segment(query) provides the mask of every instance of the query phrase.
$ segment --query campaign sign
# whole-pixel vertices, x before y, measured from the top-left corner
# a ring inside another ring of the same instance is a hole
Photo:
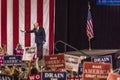
[[[16,55],[21,55],[22,57],[24,50],[25,49],[16,49]]]
[[[65,69],[65,62],[64,55],[62,54],[59,54],[55,55],[48,55],[44,56],[44,62],[46,66],[52,69]]]
[[[42,80],[66,80],[66,72],[43,72],[42,75]]]
[[[91,60],[93,62],[100,62],[111,63],[112,65],[112,55],[107,55],[105,56],[100,56],[92,57]]]
[[[11,56],[4,56],[4,65],[10,65],[8,66],[15,65],[21,65],[22,63],[22,56],[15,56],[9,55]]]
[[[83,80],[99,80],[97,79],[102,80],[107,80],[108,74],[110,73],[111,65],[110,63],[105,63],[91,62],[85,62],[83,65],[83,77],[82,75]]]
[[[4,58],[3,56],[0,56],[0,66],[4,65],[3,64]]]
[[[78,73],[78,69],[80,61],[80,57],[71,55],[66,55],[65,53],[65,60],[66,70],[73,71],[74,71]]]
[[[29,76],[29,80],[41,80],[41,74],[32,74]]]
[[[107,80],[120,80],[120,74],[110,73]]]
[[[82,78],[80,77],[67,77],[67,80],[82,80]]]
[[[36,48],[34,47],[25,47],[25,50],[24,51],[22,60],[24,61],[28,61],[32,60],[36,52]]]
[[[4,74],[0,74],[0,80],[14,80],[13,76],[8,75]]]

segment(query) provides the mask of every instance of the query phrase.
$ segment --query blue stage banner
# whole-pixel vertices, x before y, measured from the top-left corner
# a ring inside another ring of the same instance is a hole
[[[4,56],[4,65],[9,65],[7,66],[16,65],[21,65],[22,63],[22,56]]]
[[[97,5],[120,5],[120,0],[96,0]]]
[[[93,62],[100,62],[111,63],[112,65],[112,55],[107,55],[105,56],[100,56],[92,57],[91,60]]]
[[[14,80],[13,76],[2,74],[0,74],[0,80]]]
[[[42,75],[42,80],[66,80],[66,72],[43,72]]]

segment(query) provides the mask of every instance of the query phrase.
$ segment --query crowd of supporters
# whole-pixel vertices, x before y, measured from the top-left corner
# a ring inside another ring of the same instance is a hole
[[[33,64],[33,61],[26,61],[20,66],[12,65],[14,66],[0,66],[0,74],[4,74],[13,76],[14,78],[14,80],[29,80],[29,76],[32,74],[38,74],[42,72],[43,71],[47,71],[45,70],[50,71],[51,69],[44,66],[43,67],[38,65],[40,64],[37,62],[39,62],[37,58],[36,60]]]
[[[18,66],[16,65],[6,65],[0,66],[0,74],[2,74],[9,75],[14,77],[14,80],[29,80],[29,76],[32,74],[38,74],[42,72],[43,71],[53,71],[56,69],[52,69],[42,64],[42,66],[38,58],[37,58],[33,61],[34,60],[28,61],[22,61],[22,64]],[[24,50],[20,44],[17,44],[16,48],[13,50],[13,55],[17,55],[22,56],[24,51]],[[2,45],[0,48],[0,56],[4,56],[9,55],[7,53],[7,49],[5,45]],[[58,71],[60,71],[59,69]],[[42,61],[43,63],[43,60]]]
[[[14,78],[14,80],[28,80],[30,74],[36,74],[40,72],[41,72],[38,64],[38,59],[36,59],[35,63],[34,63],[31,61],[24,61],[22,65],[21,66],[11,65],[13,66],[9,65],[8,66],[6,65],[0,66],[0,74],[4,74],[13,76]],[[25,50],[23,50],[21,45],[19,44],[18,43],[16,47],[13,51],[13,55],[21,55],[22,57],[23,53],[23,51]],[[6,45],[1,45],[0,50],[0,56],[3,56],[8,55],[7,52],[7,50]],[[32,65],[34,64],[34,66]]]
[[[58,72],[63,71],[65,71],[67,72],[67,76],[70,77],[72,77],[77,76],[76,72],[72,71],[72,69],[66,71],[66,70],[60,69],[56,69],[47,67],[47,65],[41,65],[38,58],[36,58],[35,61],[31,60],[32,61],[23,61],[21,65],[18,66],[14,65],[11,66],[11,65],[6,66],[8,65],[0,66],[0,74],[4,74],[13,76],[14,78],[14,80],[30,80],[29,77],[30,75],[34,74],[38,74],[44,71],[60,71]],[[17,44],[16,48],[13,50],[13,55],[18,55],[22,56],[24,51],[24,50],[20,44]],[[7,52],[7,50],[6,45],[2,45],[0,48],[0,56],[8,55]],[[117,70],[116,68],[116,72],[115,70],[114,73],[120,74],[120,70],[119,69]],[[82,65],[84,61],[90,61],[88,60],[82,60]],[[113,71],[112,69],[111,71],[112,73]]]

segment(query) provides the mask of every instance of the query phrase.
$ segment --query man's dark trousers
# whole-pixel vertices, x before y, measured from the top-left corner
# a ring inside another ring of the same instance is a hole
[[[39,60],[41,60],[43,56],[43,44],[41,43],[37,43],[37,48]]]

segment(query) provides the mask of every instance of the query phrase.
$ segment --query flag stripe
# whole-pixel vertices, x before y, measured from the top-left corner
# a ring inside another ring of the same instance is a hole
[[[43,0],[37,0],[37,20],[40,26],[43,26]]]
[[[34,28],[33,24],[37,21],[37,0],[31,0],[31,29],[33,29]],[[35,39],[34,41],[35,37],[34,34],[30,34],[31,36],[31,46],[35,46]]]
[[[25,0],[25,30],[30,30],[32,28],[30,28],[31,16],[30,18],[31,14],[31,0]],[[25,34],[25,46],[30,46],[30,34]]]
[[[49,49],[50,54],[53,54],[53,49],[54,27],[54,0],[0,0],[0,44],[5,44],[7,47],[8,54],[13,54],[13,49],[16,47],[17,43],[20,43],[23,47],[28,46],[33,46],[35,45],[35,41],[34,34],[26,34],[21,32],[20,30],[29,30],[34,28],[33,23],[37,22],[37,20],[40,24],[40,26],[43,26],[45,30],[46,34],[46,43],[44,45],[44,49],[45,47],[48,51]]]
[[[1,0],[0,1],[0,46],[1,44]]]
[[[89,27],[87,27],[90,34],[91,31],[91,35],[93,33],[92,28],[93,28],[92,25],[92,21],[91,20],[86,22],[88,22],[87,26]]]
[[[49,17],[50,15],[50,21],[49,19],[50,23],[49,25],[50,27],[49,32],[50,30],[49,35],[49,44],[50,42],[49,46],[49,50],[50,52],[48,53],[53,54],[53,50],[54,38],[54,32],[53,34],[54,30],[54,26],[53,28],[54,24],[54,0],[51,0],[50,3],[49,7],[50,5],[50,10],[49,15],[50,13]]]
[[[50,28],[49,23],[49,1],[51,0],[43,0],[43,15],[44,13],[43,18],[43,26],[45,30],[46,35],[47,33],[46,38],[46,42],[43,47],[44,49],[48,49],[49,51],[49,26]]]
[[[92,37],[94,35],[93,32],[92,28],[93,30],[92,21],[91,20],[86,22],[89,24],[87,24],[87,28],[89,36]]]
[[[19,14],[19,1],[17,0],[13,0],[13,16],[14,14],[13,19],[13,40],[14,44],[13,42],[13,47],[14,49],[19,42],[19,16],[18,18]]]
[[[24,23],[25,25],[25,11],[24,13],[25,9],[25,4],[24,0],[19,0],[19,30],[26,30],[25,29],[24,25],[25,27]],[[19,31],[19,42],[24,48],[25,44],[25,36],[24,38],[25,34],[23,33],[22,33]]]
[[[7,0],[1,0],[1,37],[2,35],[1,39],[1,43],[6,45],[7,47],[7,35],[6,37],[7,33],[7,23],[6,25],[7,21]]]
[[[7,0],[7,53],[8,51],[10,55],[13,54],[13,0]]]

